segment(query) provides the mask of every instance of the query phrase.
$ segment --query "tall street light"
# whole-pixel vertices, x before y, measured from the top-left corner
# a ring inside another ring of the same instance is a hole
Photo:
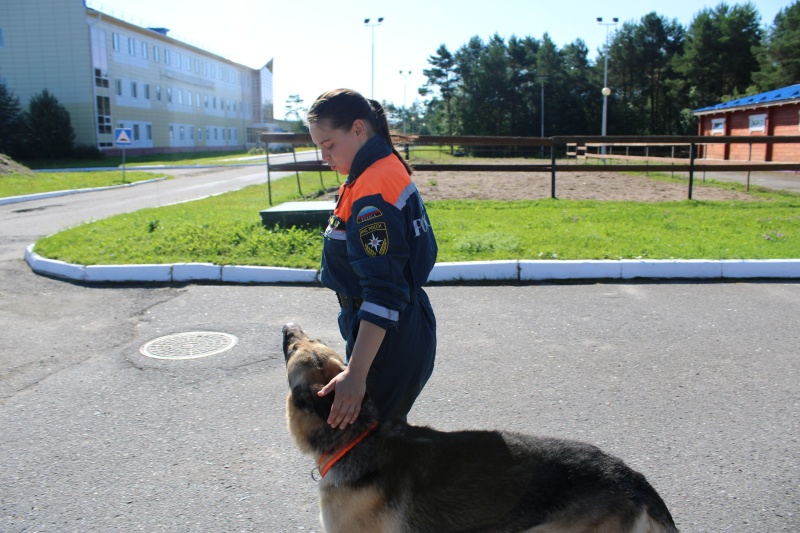
[[[379,17],[376,22],[369,22],[373,19],[368,18],[364,19],[364,23],[366,27],[371,27],[372,33],[372,66],[371,89],[371,98],[374,99],[374,60],[375,56],[374,51],[374,28],[382,23],[385,17]]]
[[[536,79],[540,82],[541,92],[541,137],[543,140],[544,136],[545,111],[544,102],[544,89],[545,83],[548,79],[548,76],[543,75],[539,75]],[[544,144],[541,147],[541,154],[544,158]]]
[[[610,26],[616,26],[619,19],[615,16],[611,22],[603,22],[603,17],[597,17],[597,22],[601,25],[606,26],[606,35],[604,57],[605,57],[604,76],[604,84],[601,92],[603,96],[602,125],[601,135],[606,137],[607,129],[607,114],[608,96],[612,93],[608,85],[608,64],[609,46],[608,39]],[[606,153],[606,148],[604,144],[601,148],[602,155]]]
[[[403,77],[404,81],[403,83],[404,87],[403,94],[403,129],[402,131],[404,136],[406,133],[406,114],[407,116],[406,107],[406,84],[408,76],[412,74],[412,71],[409,70],[407,71],[400,70],[399,73]]]

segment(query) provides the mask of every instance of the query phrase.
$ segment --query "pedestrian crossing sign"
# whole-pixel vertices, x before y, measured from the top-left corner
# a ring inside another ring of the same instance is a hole
[[[133,142],[131,141],[132,135],[132,130],[129,128],[115,128],[115,144],[120,145],[129,145]]]

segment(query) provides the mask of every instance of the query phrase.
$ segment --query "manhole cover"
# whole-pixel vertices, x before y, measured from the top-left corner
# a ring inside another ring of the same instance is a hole
[[[183,360],[205,357],[221,353],[230,349],[237,344],[238,340],[235,336],[229,334],[216,332],[187,332],[164,336],[148,342],[140,348],[140,352],[145,356],[158,359]]]

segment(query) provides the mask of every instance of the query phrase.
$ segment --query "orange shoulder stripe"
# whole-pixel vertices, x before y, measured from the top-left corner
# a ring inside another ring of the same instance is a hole
[[[410,177],[402,163],[394,154],[390,155],[377,161],[362,173],[351,187],[342,187],[340,194],[344,193],[342,200],[335,210],[335,215],[344,221],[348,221],[352,213],[352,203],[358,199],[366,196],[381,195],[385,202],[394,205],[411,182]]]

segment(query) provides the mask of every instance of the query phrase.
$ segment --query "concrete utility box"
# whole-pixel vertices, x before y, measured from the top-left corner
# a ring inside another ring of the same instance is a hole
[[[281,227],[288,228],[293,226],[320,227],[325,227],[335,207],[335,202],[331,201],[312,201],[308,202],[288,202],[260,211],[263,225],[268,228],[273,228],[276,224]]]

